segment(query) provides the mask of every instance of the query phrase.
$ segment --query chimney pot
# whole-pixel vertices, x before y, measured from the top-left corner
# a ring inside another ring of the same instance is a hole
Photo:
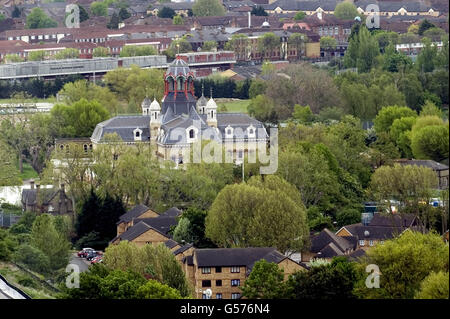
[[[31,189],[34,189],[35,182],[33,181],[35,180],[30,180],[30,183]]]

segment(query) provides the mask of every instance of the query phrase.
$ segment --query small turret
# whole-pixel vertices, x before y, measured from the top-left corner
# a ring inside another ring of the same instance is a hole
[[[217,105],[215,101],[213,100],[212,95],[212,89],[211,91],[211,97],[209,101],[207,102],[205,110],[207,115],[207,125],[210,126],[217,127]]]
[[[208,101],[207,100],[204,95],[204,87],[202,83],[202,96],[197,100],[196,105],[197,112],[200,114],[205,114],[206,110],[206,106]]]
[[[142,103],[141,104],[143,115],[148,115],[150,114],[149,111],[150,106],[151,102],[151,100],[146,96]]]
[[[155,97],[154,99],[149,106],[150,120],[150,135],[152,140],[155,140],[158,134],[159,130],[161,126],[161,119],[160,112],[161,114],[161,109],[160,105],[156,99]]]

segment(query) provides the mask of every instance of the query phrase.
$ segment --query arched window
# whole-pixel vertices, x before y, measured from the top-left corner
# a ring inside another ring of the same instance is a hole
[[[182,82],[184,82],[182,77],[178,77],[177,80],[177,91],[181,91],[184,90],[183,85],[184,83]]]
[[[195,133],[193,129],[192,128],[189,132],[189,138],[192,139],[195,137]]]
[[[169,77],[168,80],[169,87],[169,91],[173,91],[175,90],[174,85],[174,79],[171,77]]]
[[[88,151],[88,147],[85,143],[83,146],[84,152],[87,152]]]
[[[137,138],[140,137],[140,131],[136,131],[135,134],[135,135]]]

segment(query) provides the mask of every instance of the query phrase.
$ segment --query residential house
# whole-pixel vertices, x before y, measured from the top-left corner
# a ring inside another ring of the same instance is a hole
[[[256,262],[263,259],[267,261],[276,263],[284,272],[285,280],[290,275],[297,271],[306,270],[306,267],[292,260],[288,257],[279,252],[275,248],[263,247],[256,248],[228,248],[206,249],[194,249],[192,256],[187,256],[182,259],[183,265],[182,266],[187,278],[191,281],[195,289],[194,294],[195,298],[207,299],[206,289],[210,289],[212,292],[211,299],[240,299],[242,295],[241,288]]]
[[[382,243],[386,240],[391,239],[402,234],[406,230],[418,230],[418,220],[413,214],[397,214],[385,215],[377,212],[373,217],[369,224],[358,223],[344,226],[336,232],[336,235],[347,239],[356,238],[357,244],[354,250],[361,249],[367,249],[374,246],[379,243]]]
[[[376,4],[379,8],[379,16],[394,16],[398,15],[411,16],[421,15],[434,16],[439,16],[440,12],[433,6],[428,4],[424,1],[382,1],[364,0],[359,1],[355,1],[354,3],[356,6],[359,13],[366,15],[373,14],[367,6]]]
[[[66,215],[72,218],[72,222],[74,217],[73,203],[66,193],[64,184],[61,184],[59,189],[47,188],[41,188],[39,184],[35,184],[34,180],[30,181],[31,188],[22,190],[21,202],[23,211],[34,212],[38,214],[47,213],[54,215]]]

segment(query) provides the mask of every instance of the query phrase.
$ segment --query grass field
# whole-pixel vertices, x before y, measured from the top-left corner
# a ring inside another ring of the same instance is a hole
[[[37,172],[32,168],[30,164],[24,162],[23,165],[23,173],[18,176],[23,180],[25,180],[33,178],[39,178],[39,176]],[[18,162],[17,164],[17,168],[19,168]]]
[[[226,109],[225,113],[226,112],[232,112],[247,113],[247,106],[249,105],[250,101],[250,100],[227,99],[215,99],[217,104],[219,108],[219,112],[221,112],[220,108],[225,107]]]

